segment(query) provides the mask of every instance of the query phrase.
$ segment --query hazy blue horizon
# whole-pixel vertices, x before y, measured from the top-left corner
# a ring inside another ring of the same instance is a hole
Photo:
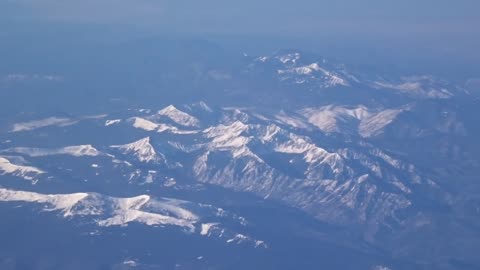
[[[480,2],[471,0],[450,1],[446,0],[428,0],[418,1],[410,0],[390,2],[375,0],[364,2],[349,0],[338,0],[260,1],[247,0],[235,2],[215,0],[203,1],[179,0],[175,1],[167,0],[153,1],[149,0],[131,1],[124,0],[84,1],[71,0],[63,1],[46,0],[41,2],[32,0],[19,0],[15,1],[3,1],[0,5],[4,18],[12,20],[45,20],[61,22],[75,22],[111,24],[127,24],[148,27],[163,30],[175,29],[180,32],[225,33],[233,32],[247,34],[257,33],[292,34],[321,34],[329,33],[358,34],[376,34],[385,35],[396,34],[435,33],[439,34],[452,33],[480,34],[478,27],[480,21],[478,14]]]
[[[351,0],[329,1],[325,0],[275,1],[253,1],[229,2],[214,0],[199,2],[186,0],[138,1],[78,1],[74,0],[60,1],[49,0],[45,1],[21,0],[17,1],[4,1],[0,3],[0,26],[4,29],[0,33],[0,40],[11,43],[22,42],[24,38],[41,40],[43,36],[48,35],[51,43],[57,40],[80,39],[111,42],[118,40],[171,36],[199,38],[216,42],[224,46],[257,53],[267,53],[273,49],[292,48],[307,50],[329,57],[335,57],[346,63],[376,66],[386,64],[414,72],[431,71],[463,82],[480,77],[475,70],[480,70],[480,54],[477,49],[480,45],[480,2],[467,0],[453,2],[445,0],[434,0],[390,2],[371,0],[367,3]]]

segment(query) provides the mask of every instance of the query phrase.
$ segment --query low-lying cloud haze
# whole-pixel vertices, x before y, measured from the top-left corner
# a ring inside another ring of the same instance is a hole
[[[0,3],[0,15],[11,20],[57,21],[104,24],[123,24],[154,28],[165,31],[215,33],[226,34],[234,32],[244,34],[297,34],[301,35],[316,34],[359,34],[384,35],[426,33],[431,34],[454,33],[479,34],[480,18],[479,14],[480,2],[475,0],[410,0],[396,1],[374,0],[365,1],[351,0],[304,0],[290,1],[266,0],[262,1],[254,0],[233,1],[219,0],[196,1],[192,0],[95,0],[7,0]]]

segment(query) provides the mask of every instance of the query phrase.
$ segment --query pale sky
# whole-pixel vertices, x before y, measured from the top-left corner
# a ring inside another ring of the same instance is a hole
[[[245,0],[238,1],[218,0],[45,0],[2,0],[0,4],[0,22],[13,21],[39,21],[89,23],[112,25],[131,25],[163,31],[187,33],[209,33],[226,34],[230,33],[247,34],[277,34],[298,35],[329,34],[347,35],[352,34],[382,35],[439,34],[461,33],[476,35],[480,34],[480,1],[476,0],[359,0]]]

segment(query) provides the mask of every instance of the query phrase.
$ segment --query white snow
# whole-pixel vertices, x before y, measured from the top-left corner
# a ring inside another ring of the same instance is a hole
[[[194,225],[197,221],[197,217],[193,214],[187,215],[188,219],[184,219],[168,215],[172,213],[177,214],[183,211],[190,213],[187,209],[182,209],[175,204],[169,204],[168,200],[159,202],[150,198],[150,196],[144,195],[128,198],[119,198],[106,196],[93,193],[55,194],[43,194],[32,192],[17,191],[0,188],[0,201],[7,202],[11,201],[18,202],[25,202],[45,204],[49,206],[45,211],[61,211],[65,217],[72,216],[97,216],[97,224],[104,227],[113,226],[122,226],[132,222],[142,223],[150,226],[155,225],[170,225],[182,227],[190,231],[194,231]]]
[[[377,89],[385,89],[392,90],[407,94],[421,97],[432,98],[444,99],[452,97],[453,93],[447,89],[445,85],[441,82],[437,82],[432,76],[411,76],[407,77],[403,77],[399,82],[375,81],[373,82],[372,86]]]
[[[194,103],[186,107],[191,110],[193,108],[197,108],[203,111],[211,113],[213,110],[210,106],[203,101],[199,101],[201,102]]]
[[[270,125],[266,128],[265,132],[261,138],[262,141],[265,142],[271,141],[275,136],[276,134],[280,132],[281,129],[278,126],[274,125]]]
[[[275,58],[281,62],[281,63],[285,64],[289,64],[293,65],[297,63],[297,62],[301,57],[300,53],[296,52],[297,53],[291,53],[284,55],[278,56]]]
[[[404,111],[404,109],[388,109],[380,111],[369,110],[369,109],[363,106],[352,107],[330,105],[318,108],[307,108],[298,112],[308,119],[308,122],[319,128],[322,131],[331,133],[334,132],[348,132],[354,130],[364,137],[370,137],[380,134],[384,128],[394,121],[398,115]]]
[[[123,120],[119,119],[115,119],[113,120],[106,120],[105,125],[105,126],[109,126],[113,125],[118,124]]]
[[[34,176],[35,177],[41,174],[44,174],[45,172],[37,168],[29,166],[17,165],[10,162],[11,161],[4,157],[0,157],[0,174],[4,175],[7,174],[11,174],[16,176],[21,177],[27,180],[34,180]]]
[[[229,125],[225,125],[221,124],[217,126],[211,127],[203,131],[203,132],[207,138],[211,138],[212,140],[209,144],[209,150],[231,151],[233,157],[236,158],[246,156],[254,157],[258,162],[263,162],[260,158],[253,153],[248,147],[248,143],[252,140],[252,137],[242,136],[244,132],[248,131],[249,126],[239,121],[236,121]]]
[[[267,61],[269,58],[270,57],[262,56],[255,59],[257,61],[263,62],[263,63]]]
[[[20,147],[12,148],[2,151],[5,152],[12,152],[20,154],[27,155],[31,157],[38,157],[54,155],[69,155],[77,157],[84,156],[98,156],[103,154],[91,145],[79,145],[77,146],[69,146],[61,148],[50,149],[40,148],[36,148]]]
[[[141,129],[148,131],[155,131],[159,133],[165,132],[169,132],[173,134],[195,134],[199,132],[196,130],[181,130],[176,127],[162,123],[156,123],[149,120],[143,119],[145,118],[134,117],[133,119],[132,117],[133,122],[133,126],[136,128]]]
[[[174,225],[193,229],[192,221],[184,220],[153,212],[154,213],[141,210],[147,203],[152,202],[150,196],[144,195],[135,197],[129,198],[115,198],[113,202],[114,203],[113,207],[114,209],[112,217],[98,222],[99,226],[104,226],[123,225],[134,221],[146,224],[147,225]]]
[[[245,137],[241,136],[242,133],[248,130],[248,125],[244,124],[240,121],[236,121],[230,125],[221,125],[223,124],[217,126],[211,127],[203,131],[207,138],[213,138],[212,143],[217,147],[221,148],[238,147],[242,147],[247,143],[249,139]]]
[[[29,131],[45,127],[52,126],[67,126],[72,125],[77,123],[78,121],[67,118],[49,117],[51,118],[46,118],[44,119],[31,121],[27,122],[17,123],[13,125],[12,132]]]
[[[201,229],[200,234],[204,236],[208,236],[211,229],[218,225],[218,223],[206,223],[201,225]]]
[[[198,119],[178,109],[174,106],[173,105],[169,105],[163,109],[158,112],[158,115],[166,116],[176,123],[183,126],[190,127],[198,127],[200,123]]]
[[[188,204],[191,202],[176,199],[168,198],[163,198],[161,199],[151,203],[150,206],[153,209],[157,208],[167,212],[171,215],[181,219],[194,221],[199,219],[198,215],[197,215],[183,207],[183,206]]]
[[[302,66],[290,67],[286,69],[281,69],[276,72],[281,75],[282,80],[292,79],[298,84],[304,83],[309,80],[321,80],[324,87],[333,87],[339,85],[346,86],[350,86],[349,82],[335,73],[327,70],[323,68],[317,63],[313,63],[308,65]]]
[[[170,178],[166,179],[163,185],[166,187],[172,187],[176,185],[176,182],[174,178]]]
[[[135,128],[142,129],[148,131],[154,131],[158,129],[159,124],[157,124],[145,119],[137,117],[133,118],[133,125]]]
[[[128,144],[122,145],[114,145],[109,147],[113,148],[118,149],[124,154],[130,154],[136,156],[139,161],[144,162],[152,162],[161,160],[163,158],[157,154],[154,148],[150,142],[150,137],[147,137]]]
[[[127,260],[123,262],[123,266],[124,265],[131,267],[135,267],[139,264],[135,261],[133,260]]]
[[[385,266],[379,265],[375,266],[371,269],[374,270],[391,270],[391,268]]]
[[[73,215],[72,208],[79,202],[87,197],[89,195],[86,193],[80,193],[61,195],[46,195],[32,192],[16,191],[5,189],[0,189],[0,201],[14,201],[21,202],[19,201],[27,202],[44,203],[52,207],[47,209],[48,211],[59,210],[63,212],[64,216],[68,216]]]
[[[189,233],[197,233],[203,236],[215,236],[221,238],[232,237],[226,243],[242,243],[247,242],[252,243],[256,247],[265,247],[265,242],[255,240],[242,234],[234,234],[223,228],[219,228],[219,234],[214,234],[213,230],[221,223],[208,222],[188,208],[197,209],[201,214],[210,211],[209,217],[216,213],[217,208],[210,206],[177,199],[165,198],[154,199],[148,195],[144,195],[122,198],[93,193],[51,194],[45,194],[0,188],[0,202],[34,203],[44,205],[43,211],[56,211],[64,217],[83,217],[83,220],[101,227],[120,226],[127,226],[131,223],[138,223],[150,226],[171,226],[178,227]],[[134,260],[125,260],[125,264],[134,264]]]
[[[302,119],[301,118],[290,115],[288,115],[284,112],[282,110],[282,112],[276,115],[275,116],[279,123],[294,127],[295,128],[304,128],[302,129],[308,128],[308,123]]]
[[[403,112],[403,110],[395,109],[390,109],[381,111],[368,117],[361,120],[359,127],[359,133],[364,137],[371,137],[377,135],[381,133],[383,129],[395,120],[399,114]]]
[[[208,112],[213,112],[213,111],[205,102],[201,101],[198,103],[198,107],[199,106],[204,110]]]
[[[159,123],[157,132],[161,133],[164,132],[169,132],[173,134],[195,134],[199,132],[198,130],[181,130],[176,127],[165,124],[160,124]]]
[[[145,183],[148,184],[149,184],[153,183],[156,176],[157,172],[152,170],[149,170],[147,175],[145,179]]]
[[[241,243],[249,239],[248,238],[248,237],[242,234],[236,234],[238,235],[234,235],[236,236],[232,238],[227,240],[226,242],[229,243]]]
[[[256,240],[255,243],[255,248],[257,248],[261,247],[266,248],[268,247],[266,243],[265,242],[265,241],[260,240]]]
[[[132,222],[139,222],[150,226],[157,225],[172,225],[186,228],[191,231],[195,230],[193,225],[197,220],[185,220],[154,212],[148,212],[141,209],[148,203],[155,203],[155,201],[151,201],[150,196],[145,195],[129,198],[115,198],[113,201],[113,215],[106,219],[98,221],[98,225],[104,227],[125,225]],[[162,210],[168,210],[167,208]]]
[[[327,163],[333,167],[338,160],[341,160],[341,157],[336,153],[331,153],[322,148],[319,147],[312,143],[308,142],[305,138],[290,133],[290,140],[276,145],[274,151],[282,153],[297,154],[303,154],[305,162],[310,163],[323,162]]]

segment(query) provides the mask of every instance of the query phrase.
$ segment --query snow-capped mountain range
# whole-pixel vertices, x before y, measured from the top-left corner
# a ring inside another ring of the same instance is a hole
[[[331,106],[297,110],[290,119],[282,112],[270,114],[239,108],[226,108],[208,111],[218,121],[213,125],[205,124],[196,117],[169,105],[156,114],[144,116],[149,119],[157,119],[157,125],[171,125],[171,130],[164,133],[146,125],[140,126],[145,137],[120,145],[100,145],[67,146],[54,149],[15,147],[4,149],[2,153],[27,159],[55,155],[66,155],[92,158],[92,164],[98,164],[102,167],[123,167],[130,172],[124,175],[131,181],[133,177],[141,178],[148,174],[148,183],[153,184],[160,178],[168,179],[181,177],[196,182],[212,184],[239,191],[251,192],[266,199],[277,200],[306,211],[324,222],[335,224],[355,224],[367,227],[365,236],[373,239],[377,231],[384,226],[396,226],[406,221],[396,218],[398,211],[415,208],[416,190],[431,190],[439,193],[435,177],[417,169],[415,165],[401,158],[396,158],[374,146],[362,141],[361,138],[379,136],[407,109],[386,109],[382,111],[372,110],[362,106],[354,108]],[[3,173],[30,179],[35,176],[40,182],[50,176],[48,170],[34,167],[35,161],[30,161],[28,166],[12,164],[5,155],[2,167]],[[138,116],[132,116],[107,126],[102,125],[100,130],[115,129],[122,132],[139,129]],[[335,134],[357,135],[361,139],[349,147],[335,142]],[[195,125],[199,130],[194,133],[177,133],[177,128]],[[143,169],[134,167],[132,163],[148,165]],[[162,123],[157,115],[169,115]],[[331,138],[325,139],[315,137],[320,133]],[[110,164],[105,164],[104,158],[110,159]],[[174,118],[174,123],[166,123]],[[178,164],[169,167],[165,164]]]
[[[226,243],[246,243],[250,242],[255,247],[267,248],[266,244],[260,240],[256,240],[242,234],[236,234],[221,227],[221,220],[229,218],[237,222],[242,226],[247,226],[244,218],[227,212],[221,208],[168,198],[154,199],[147,195],[141,195],[129,198],[117,198],[94,193],[52,194],[42,194],[33,192],[17,191],[6,189],[0,189],[0,202],[25,202],[45,205],[44,211],[51,211],[58,212],[65,218],[89,218],[99,227],[125,226],[131,223],[138,223],[150,226],[158,226],[163,227],[167,226],[178,227],[188,233],[195,233],[207,237],[213,237],[225,239]],[[203,216],[189,210],[189,206],[200,211]],[[209,218],[213,220],[204,220]]]
[[[247,68],[249,73],[266,75],[264,74],[268,74],[288,87],[303,86],[311,90],[341,88],[369,88],[392,92],[416,98],[439,99],[448,99],[459,93],[465,93],[466,90],[440,79],[427,75],[418,75],[406,76],[396,79],[388,79],[380,75],[375,76],[352,70],[342,64],[317,56],[292,50],[294,51],[280,51],[272,55],[254,58]]]
[[[431,76],[405,76],[393,78],[377,74],[366,74],[324,58],[289,49],[266,56],[243,56],[234,61],[203,62],[203,58],[168,67],[150,80],[143,101],[133,100],[131,92],[108,94],[107,109],[84,102],[81,113],[23,112],[0,119],[0,210],[13,212],[28,208],[39,220],[53,218],[61,224],[74,224],[82,231],[107,237],[128,232],[142,237],[165,233],[181,239],[180,249],[195,248],[183,243],[194,241],[242,252],[269,252],[288,261],[290,242],[309,240],[313,250],[325,244],[346,251],[354,264],[368,257],[368,269],[439,269],[461,269],[457,265],[480,265],[472,254],[452,251],[446,243],[451,243],[457,250],[465,250],[464,246],[480,247],[474,239],[478,231],[479,188],[474,179],[480,165],[477,138],[480,133],[475,116],[479,106],[465,89]],[[217,266],[198,253],[192,266],[179,269],[240,269],[231,265]],[[134,268],[141,264],[135,258],[126,258],[122,267]],[[294,269],[280,263],[274,269]],[[153,90],[152,85],[170,88]],[[307,250],[304,256],[316,257]],[[308,246],[302,242],[294,248]]]

